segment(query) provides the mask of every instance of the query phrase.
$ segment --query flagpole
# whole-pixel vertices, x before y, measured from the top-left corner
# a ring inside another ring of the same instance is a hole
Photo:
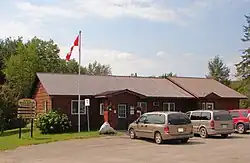
[[[81,100],[80,95],[80,79],[81,71],[80,73],[81,67],[81,31],[79,31],[79,43],[78,41],[79,47],[78,45],[79,49],[79,62],[78,77],[78,132],[81,132],[81,124],[80,109],[81,105],[80,100]]]

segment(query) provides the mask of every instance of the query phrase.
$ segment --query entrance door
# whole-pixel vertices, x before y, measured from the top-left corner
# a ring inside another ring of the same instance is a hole
[[[120,130],[127,130],[128,126],[128,120],[127,115],[128,117],[128,110],[130,109],[127,109],[127,105],[125,104],[118,104],[118,110],[117,114],[118,118],[118,122],[117,129]]]

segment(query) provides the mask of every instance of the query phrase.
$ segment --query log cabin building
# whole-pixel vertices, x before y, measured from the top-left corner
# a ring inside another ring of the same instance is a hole
[[[183,77],[168,77],[168,79],[144,77],[118,76],[101,76],[81,75],[80,77],[76,74],[64,74],[42,73],[37,73],[33,96],[37,103],[37,113],[42,113],[47,112],[50,110],[58,110],[59,112],[67,114],[72,123],[72,128],[77,129],[78,120],[77,116],[78,110],[78,80],[80,83],[81,107],[81,128],[85,131],[87,127],[86,108],[84,105],[84,99],[90,99],[89,115],[90,125],[90,129],[98,129],[104,122],[103,114],[105,109],[108,109],[109,122],[114,129],[121,130],[126,130],[129,124],[137,118],[139,113],[154,111],[179,111],[186,112],[190,110],[201,109],[230,109],[239,107],[239,100],[247,97],[222,84],[212,79],[205,78]]]

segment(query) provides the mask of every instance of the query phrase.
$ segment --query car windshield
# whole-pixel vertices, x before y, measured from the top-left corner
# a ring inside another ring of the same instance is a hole
[[[222,111],[224,112],[214,112],[214,120],[217,121],[227,121],[232,120],[232,116],[229,114],[231,113],[229,113],[225,111],[226,112]]]
[[[179,113],[172,113],[174,114],[169,114],[168,117],[168,123],[171,125],[177,125],[190,124],[191,122],[187,115]]]

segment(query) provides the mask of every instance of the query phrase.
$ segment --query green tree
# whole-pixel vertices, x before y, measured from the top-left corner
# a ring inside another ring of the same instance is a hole
[[[245,100],[241,100],[240,105],[242,107],[250,107],[250,45],[249,47],[250,39],[250,13],[247,15],[245,15],[246,21],[247,23],[244,27],[243,25],[244,34],[243,38],[241,40],[248,45],[244,51],[241,57],[242,58],[241,62],[237,63],[236,66],[237,70],[237,74],[236,76],[240,78],[240,80],[236,86],[233,86],[234,89],[247,96],[249,98]]]
[[[86,68],[86,74],[91,75],[111,75],[112,73],[110,65],[103,65],[99,63],[96,61],[92,62],[94,63],[89,63],[87,67]]]
[[[248,47],[243,51],[243,55],[240,57],[242,57],[242,61],[237,64],[236,63],[237,71],[237,76],[242,78],[245,79],[249,78],[250,76],[250,48],[249,44],[248,45]],[[250,43],[250,12],[249,15],[245,15],[247,23],[247,25],[243,26],[244,34],[243,38],[241,40],[246,43],[247,43]]]
[[[212,78],[228,86],[230,85],[229,74],[230,76],[230,70],[223,62],[221,58],[218,55],[213,58],[213,59],[208,62],[208,66],[209,74],[207,76],[208,78]]]
[[[158,77],[163,78],[172,77],[176,77],[177,75],[172,72],[168,73],[165,73]]]

